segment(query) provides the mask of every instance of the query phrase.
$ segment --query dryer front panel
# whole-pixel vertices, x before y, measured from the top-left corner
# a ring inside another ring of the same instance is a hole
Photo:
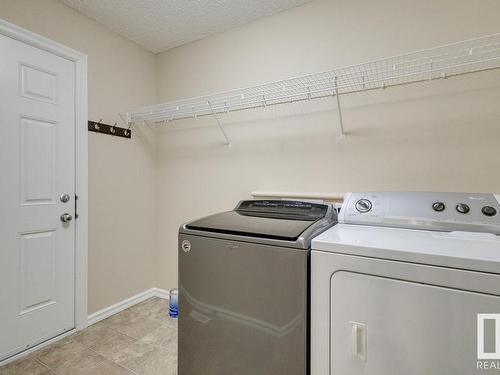
[[[499,370],[478,370],[478,321],[478,314],[500,314],[500,276],[440,267],[313,251],[311,259],[311,318],[311,339],[312,375],[464,375],[494,373]],[[500,351],[495,342],[495,321],[488,319],[480,323],[484,331],[481,349],[486,352]],[[497,324],[500,331],[500,320]]]
[[[500,313],[500,297],[460,290],[350,272],[340,271],[334,274],[331,280],[331,374],[340,375],[368,374],[373,375],[471,375],[477,370],[477,313]],[[490,340],[495,335],[485,335]]]

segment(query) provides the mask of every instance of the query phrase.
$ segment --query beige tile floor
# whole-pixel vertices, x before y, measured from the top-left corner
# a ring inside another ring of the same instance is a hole
[[[72,375],[76,374],[109,375],[136,374],[145,375],[177,375],[177,321],[169,317],[167,313],[167,301],[157,298],[151,298],[146,301],[136,305],[55,343],[32,353],[27,356],[0,368],[0,375]]]

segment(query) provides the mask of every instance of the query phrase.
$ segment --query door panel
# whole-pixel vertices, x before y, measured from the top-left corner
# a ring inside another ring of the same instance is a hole
[[[20,66],[20,72],[21,76],[20,79],[21,95],[27,98],[32,98],[30,99],[56,104],[57,86],[57,74],[52,72],[46,71],[39,67],[27,65],[21,61]]]
[[[20,315],[25,314],[46,306],[51,303],[55,303],[54,288],[55,290],[55,259],[56,251],[55,230],[41,232],[21,234],[20,265]]]
[[[0,238],[0,360],[66,331],[74,327],[74,221],[62,224],[60,217],[65,211],[74,217],[75,169],[75,112],[74,108],[75,74],[74,63],[7,37],[0,35],[0,169],[1,173],[0,196],[1,219]],[[72,197],[66,204],[60,201],[59,196],[65,193]]]
[[[56,203],[56,181],[55,177],[56,150],[55,146],[56,142],[56,123],[50,121],[23,117],[19,120],[21,128],[20,135],[21,204],[25,205],[27,204]]]

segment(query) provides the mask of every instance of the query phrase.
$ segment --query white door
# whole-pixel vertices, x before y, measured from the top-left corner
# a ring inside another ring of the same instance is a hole
[[[74,218],[75,207],[75,64],[70,61],[4,36],[0,36],[0,283],[0,360],[53,337],[74,327],[75,243]],[[65,219],[73,219],[63,223],[61,216],[64,212],[68,214]],[[60,198],[64,194],[69,195],[69,201]]]

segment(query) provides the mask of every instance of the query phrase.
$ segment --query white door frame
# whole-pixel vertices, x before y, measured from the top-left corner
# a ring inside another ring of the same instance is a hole
[[[87,55],[67,47],[0,19],[0,34],[6,36],[74,62],[75,67],[75,188],[77,196],[78,218],[75,222],[75,327],[78,331],[88,326],[87,297],[87,269],[88,263],[87,259],[88,249],[88,136],[87,123],[88,119],[87,74]]]

